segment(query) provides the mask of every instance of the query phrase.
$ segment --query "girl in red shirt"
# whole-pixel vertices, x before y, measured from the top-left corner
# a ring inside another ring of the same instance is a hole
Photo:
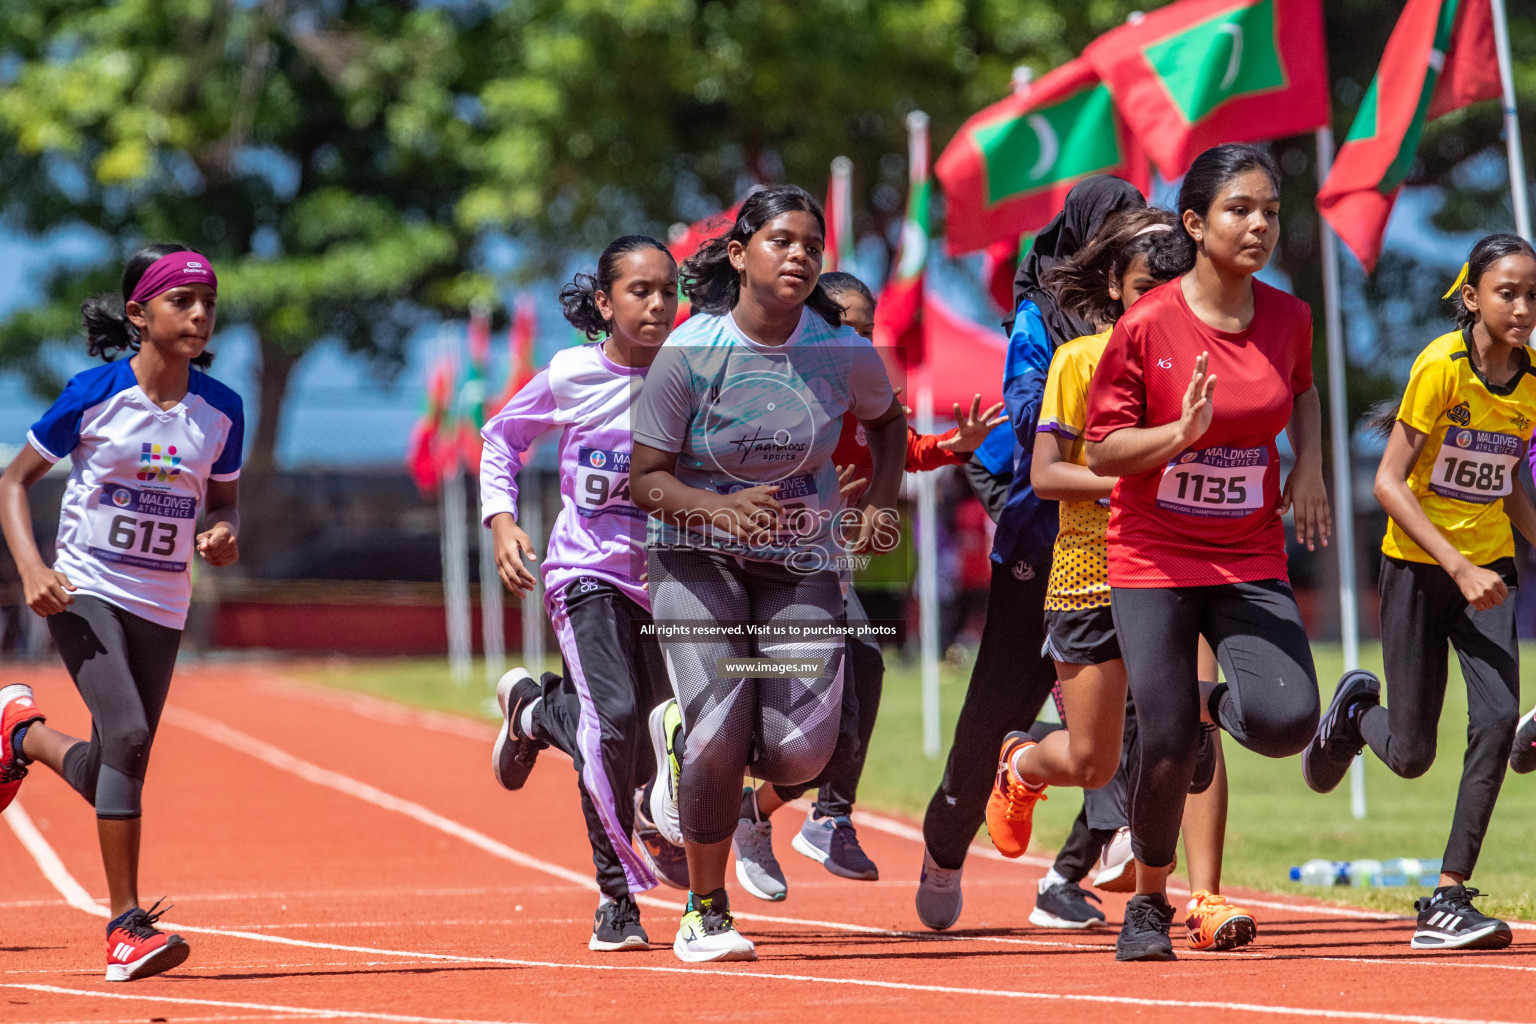
[[[1253,279],[1270,255],[1278,236],[1279,174],[1270,156],[1253,146],[1228,144],[1202,152],[1185,176],[1177,205],[1182,228],[1164,234],[1148,257],[1152,277],[1174,279],[1145,295],[1116,325],[1090,387],[1085,435],[1087,464],[1100,475],[1118,476],[1106,535],[1113,615],[1140,729],[1128,779],[1129,818],[1137,867],[1137,894],[1129,903],[1116,951],[1119,960],[1174,960],[1168,933],[1173,911],[1165,896],[1188,785],[1193,773],[1202,710],[1244,746],[1271,757],[1287,757],[1305,748],[1318,722],[1319,698],[1310,648],[1288,580],[1281,515],[1294,508],[1298,543],[1327,543],[1330,526],[1321,466],[1320,407],[1311,372],[1311,314],[1306,303]],[[1195,680],[1199,635],[1212,639],[1227,682],[1204,691]],[[1297,461],[1282,489],[1275,438],[1285,429]]]

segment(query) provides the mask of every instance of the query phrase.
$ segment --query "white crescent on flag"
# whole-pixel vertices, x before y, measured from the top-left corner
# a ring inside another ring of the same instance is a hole
[[[1232,48],[1227,68],[1220,83],[1219,89],[1223,92],[1227,91],[1235,81],[1241,67],[1243,43],[1243,29],[1241,23],[1232,22],[1223,26],[1218,33],[1228,35],[1232,38]]]
[[[1038,180],[1043,179],[1057,161],[1060,149],[1057,133],[1046,118],[1038,114],[1033,114],[1026,117],[1026,122],[1036,134],[1040,152],[1037,162],[1029,171],[1030,180]]]

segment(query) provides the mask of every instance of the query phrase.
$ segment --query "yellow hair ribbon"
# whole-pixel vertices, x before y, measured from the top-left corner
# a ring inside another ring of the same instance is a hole
[[[1455,281],[1450,288],[1442,297],[1442,299],[1449,299],[1459,291],[1467,281],[1469,270],[1469,263],[1464,263]]]

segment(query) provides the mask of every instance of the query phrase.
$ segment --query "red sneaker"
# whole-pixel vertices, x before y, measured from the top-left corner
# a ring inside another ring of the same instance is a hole
[[[128,981],[153,976],[180,965],[187,959],[191,949],[179,934],[166,935],[153,926],[165,911],[159,910],[161,900],[156,902],[147,912],[136,907],[108,924],[106,939],[108,962],[105,981]]]
[[[27,771],[11,747],[13,731],[22,725],[44,720],[44,716],[36,709],[31,688],[23,684],[11,684],[0,689],[0,811],[4,810],[13,800]]]

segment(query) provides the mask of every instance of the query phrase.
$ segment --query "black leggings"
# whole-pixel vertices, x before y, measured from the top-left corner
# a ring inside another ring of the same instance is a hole
[[[953,869],[963,866],[967,850],[985,819],[986,806],[996,774],[1002,740],[1009,731],[1030,728],[1048,698],[1055,678],[1055,664],[1041,653],[1045,635],[1044,610],[1048,571],[1025,566],[1017,577],[1010,568],[993,562],[988,601],[988,615],[941,784],[930,801],[922,824],[926,848],[940,868]]]
[[[1368,708],[1359,720],[1361,733],[1377,756],[1397,775],[1412,779],[1427,772],[1435,757],[1438,724],[1448,684],[1447,643],[1455,648],[1468,689],[1467,746],[1449,840],[1444,854],[1443,871],[1471,877],[1501,788],[1519,716],[1519,675],[1514,566],[1509,562],[1488,566],[1504,576],[1511,592],[1502,604],[1481,612],[1470,607],[1449,575],[1440,566],[1383,558],[1380,575],[1382,651],[1390,705]]]
[[[141,794],[153,739],[165,704],[182,631],[151,622],[96,597],[77,593],[71,607],[46,619],[52,638],[92,717],[92,740],[74,745],[66,753],[63,765],[65,780],[95,807],[99,819],[135,820],[142,815]]]
[[[1137,732],[1128,765],[1127,788],[1133,851],[1139,861],[1157,868],[1173,862],[1186,796],[1195,765],[1200,714],[1197,663],[1198,635],[1210,639],[1226,679],[1211,696],[1210,707],[1214,720],[1244,747],[1269,757],[1286,757],[1300,752],[1312,738],[1319,719],[1319,697],[1311,650],[1289,585],[1275,579],[1210,586],[1149,589],[1113,588],[1112,609],[1136,710]]]

